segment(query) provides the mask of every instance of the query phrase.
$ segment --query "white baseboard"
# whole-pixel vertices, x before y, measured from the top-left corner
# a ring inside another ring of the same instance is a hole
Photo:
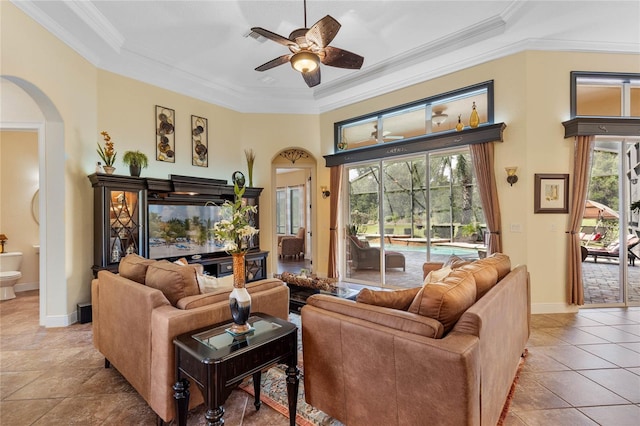
[[[33,283],[21,283],[14,285],[14,292],[21,292],[33,290],[38,290],[39,288],[39,282],[35,282]]]
[[[48,328],[61,327],[66,327],[78,322],[77,311],[73,311],[73,312],[66,315],[47,316],[44,322],[44,326]],[[39,289],[39,282],[33,283],[19,283],[14,286],[14,290],[16,293]]]
[[[67,315],[47,316],[45,320],[45,327],[49,328],[62,327],[66,327],[71,325],[77,322],[77,312],[73,312]]]
[[[564,313],[575,313],[579,311],[579,307],[575,305],[568,305],[565,303],[533,303],[531,306],[531,314],[541,314]]]

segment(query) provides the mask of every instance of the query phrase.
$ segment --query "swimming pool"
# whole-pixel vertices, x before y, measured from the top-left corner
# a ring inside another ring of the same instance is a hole
[[[473,256],[477,257],[478,255],[477,249],[453,246],[448,246],[434,245],[430,247],[431,255],[441,255],[446,256],[450,255],[469,256]],[[386,243],[385,246],[385,250],[389,251],[408,252],[419,252],[426,253],[426,245],[413,245],[391,244]],[[376,244],[371,244],[372,247],[380,247]]]

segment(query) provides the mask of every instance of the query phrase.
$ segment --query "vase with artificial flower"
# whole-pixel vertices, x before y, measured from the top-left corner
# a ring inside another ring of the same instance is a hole
[[[245,150],[245,154],[247,163],[248,173],[249,183],[249,187],[253,187],[253,170],[255,159],[255,154],[252,148],[248,150]]]
[[[224,251],[232,255],[233,261],[234,287],[229,297],[230,309],[234,323],[229,330],[232,334],[242,334],[251,330],[248,321],[251,310],[251,298],[245,287],[246,280],[245,265],[245,255],[250,246],[251,239],[260,231],[251,225],[251,215],[257,213],[257,206],[245,204],[242,199],[246,189],[236,183],[234,186],[235,202],[227,201],[223,204],[223,219],[216,223],[213,228],[213,233],[216,240],[224,243]]]
[[[117,154],[114,149],[114,144],[111,140],[110,135],[105,130],[100,133],[102,135],[105,143],[104,149],[99,143],[97,151],[104,164],[103,168],[106,174],[111,174],[115,171],[115,167],[112,166],[115,162]]]

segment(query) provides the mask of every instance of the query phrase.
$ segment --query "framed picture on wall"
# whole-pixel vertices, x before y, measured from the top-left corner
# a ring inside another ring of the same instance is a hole
[[[569,189],[569,174],[535,174],[534,187],[534,213],[568,213]]]
[[[155,109],[156,147],[156,160],[166,162],[175,163],[175,111],[172,109],[156,105]]]
[[[208,167],[208,122],[206,118],[193,115],[191,116],[192,150],[192,166]]]

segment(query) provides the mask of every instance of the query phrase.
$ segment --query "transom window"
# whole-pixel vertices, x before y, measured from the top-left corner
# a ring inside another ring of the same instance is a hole
[[[601,73],[581,72],[571,72],[571,117],[582,116],[617,117],[640,117],[640,74]]]
[[[376,112],[340,122],[335,123],[335,146],[336,152],[352,150],[390,143],[400,144],[406,141],[413,141],[426,136],[442,132],[455,131],[459,120],[463,127],[468,130],[470,123],[470,119],[474,106],[479,118],[479,124],[493,124],[494,120],[493,109],[493,80],[423,99],[407,104]]]

